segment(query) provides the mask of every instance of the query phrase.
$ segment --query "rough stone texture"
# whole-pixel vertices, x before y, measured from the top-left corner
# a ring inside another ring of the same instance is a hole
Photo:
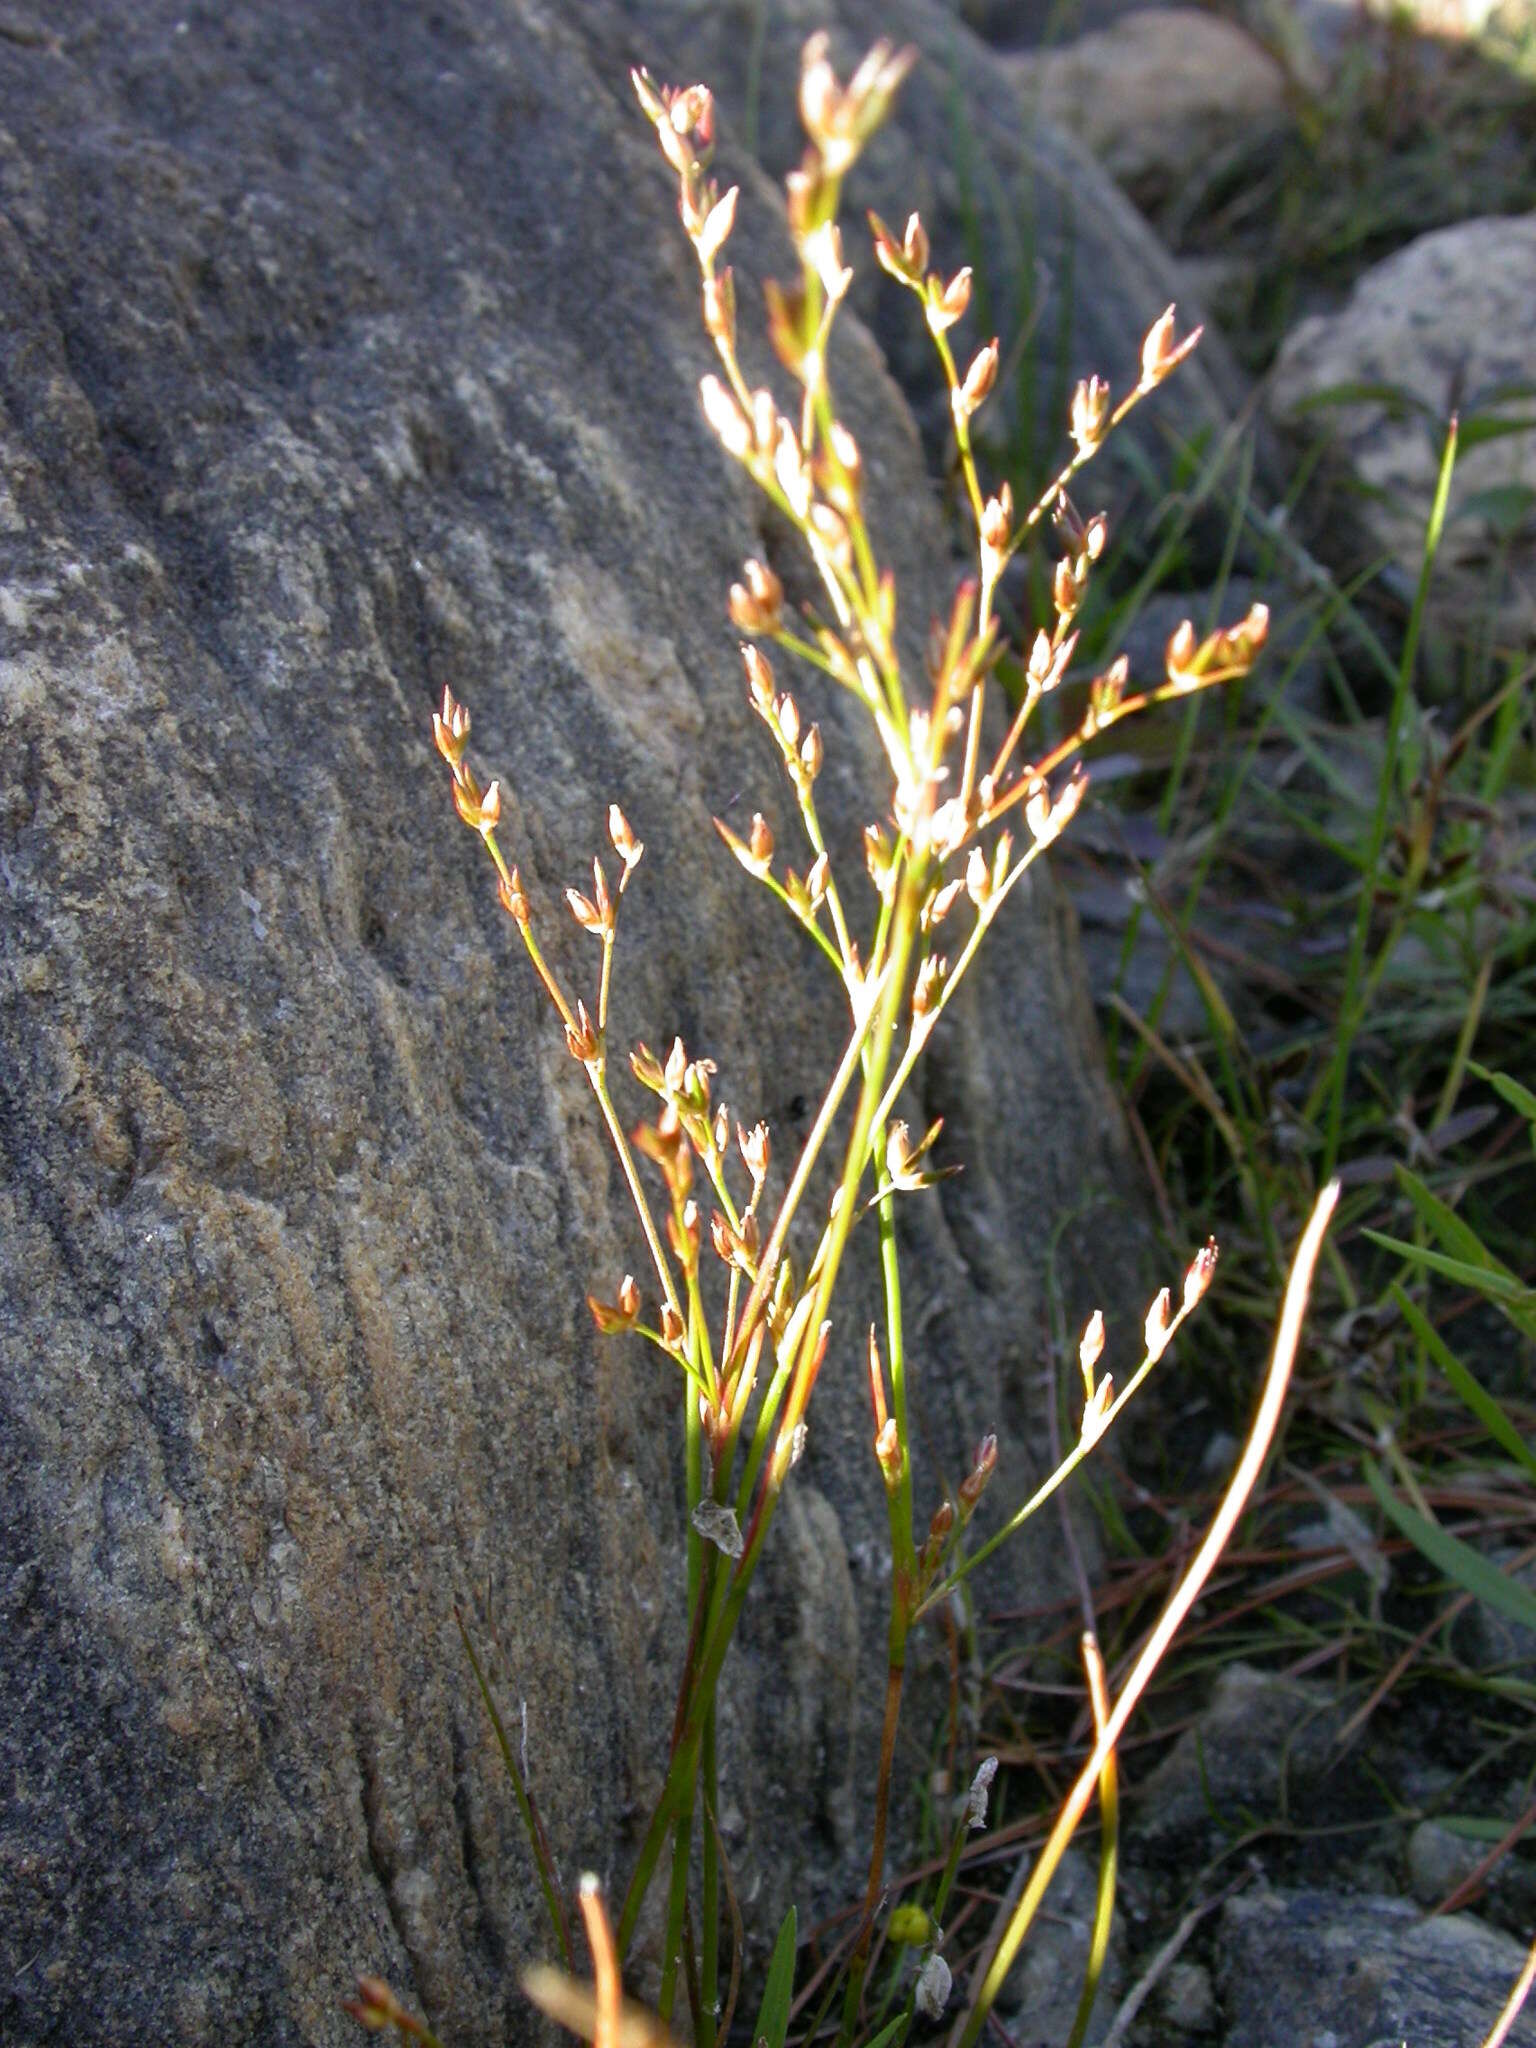
[[[1298,1891],[1237,1896],[1223,1910],[1216,1955],[1218,1989],[1226,2012],[1225,2048],[1272,2048],[1277,2042],[1305,2044],[1312,2048],[1374,2048],[1406,2040],[1416,2048],[1462,2048],[1485,2037],[1525,1961],[1522,1944],[1464,1914],[1427,1921],[1409,1901]],[[1527,2010],[1505,2038],[1517,2048],[1536,2048],[1536,2021]]]
[[[1340,564],[1385,551],[1393,558],[1405,593],[1417,577],[1447,417],[1455,409],[1467,418],[1509,386],[1536,386],[1536,215],[1469,221],[1425,235],[1367,272],[1339,313],[1309,318],[1285,338],[1269,395],[1276,421],[1294,433],[1329,438],[1351,485],[1349,519],[1334,518],[1316,540]],[[1528,645],[1536,636],[1536,436],[1522,431],[1483,441],[1459,453],[1432,594],[1432,611],[1450,630],[1492,629],[1502,639]],[[1310,408],[1329,389],[1362,384],[1395,386],[1408,396],[1409,408],[1368,400]],[[1529,397],[1515,395],[1496,409],[1512,419],[1529,416]]]
[[[1080,2000],[1090,1952],[1098,1882],[1097,1865],[1092,1855],[1074,1847],[1065,1854],[1038,1918],[998,1996],[998,2010],[1022,2041],[1055,2044],[1070,2036]],[[1113,1924],[1086,2041],[1093,2048],[1111,2028],[1126,1978],[1126,1929],[1122,1912]],[[1015,1897],[1028,1869],[1015,1877]]]
[[[778,810],[773,768],[744,706],[721,592],[744,553],[780,544],[699,421],[695,287],[661,164],[628,98],[627,63],[698,75],[715,20],[520,1],[58,0],[0,34],[0,886],[0,1486],[0,2034],[8,2042],[336,2044],[356,2037],[335,2006],[352,1968],[380,1969],[457,2045],[528,2037],[515,1965],[545,1946],[525,1851],[451,1621],[455,1596],[498,1645],[505,1704],[527,1703],[528,1763],[563,1865],[623,1874],[657,1777],[679,1629],[678,1390],[639,1344],[595,1342],[580,1293],[643,1264],[581,1075],[567,1059],[429,749],[427,712],[447,680],[475,709],[477,756],[507,775],[507,833],[567,978],[592,975],[595,949],[555,909],[618,798],[649,846],[623,915],[616,1030],[714,1053],[732,1103],[769,1117],[786,1160],[841,1037],[820,965],[711,839],[707,814]],[[1092,1305],[1071,1261],[1130,1273],[1137,1180],[1102,1077],[1069,921],[1045,882],[1019,900],[984,985],[958,1006],[914,1115],[944,1109],[967,1174],[909,1210],[911,1339],[921,1435],[952,1468],[985,1427],[1001,1427],[1000,1500],[1034,1471],[1044,1266],[1057,1216],[1082,1211],[1064,1246],[1071,1311]],[[879,1612],[881,1504],[854,1337],[875,1296],[862,1245],[810,1434],[725,1698],[723,1828],[752,1914],[846,1886],[869,1775],[870,1700],[854,1658]],[[868,335],[849,322],[839,364],[914,646],[950,581],[916,433]],[[1123,374],[1160,274],[1119,203],[1078,185],[1078,234],[1099,236],[1073,349]],[[811,688],[827,732],[826,807],[849,865],[875,780],[867,739]],[[948,16],[914,8],[914,32],[962,55],[979,140],[1017,166],[1006,88]],[[947,87],[931,65],[878,172],[896,185],[948,145]],[[770,193],[739,152],[742,303],[785,257]],[[1210,358],[1172,404],[1219,414]],[[764,92],[786,88],[776,24]]]
[[[1336,1757],[1335,1736],[1344,1716],[1321,1687],[1235,1663],[1222,1670],[1205,1710],[1135,1793],[1131,1825],[1141,1842],[1164,1846],[1259,1818],[1295,1812],[1297,1801],[1309,1796]]]
[[[1139,205],[1154,206],[1185,185],[1193,169],[1236,136],[1251,137],[1256,130],[1281,128],[1287,120],[1286,78],[1280,64],[1240,26],[1204,9],[1160,6],[1133,11],[1115,23],[1060,46],[1014,55],[1008,60],[1022,94],[1042,119],[1077,136]]]

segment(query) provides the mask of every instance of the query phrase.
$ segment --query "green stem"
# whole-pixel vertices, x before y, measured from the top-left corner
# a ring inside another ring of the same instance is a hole
[[[705,1806],[702,1851],[703,1861],[701,1927],[702,1962],[701,2008],[697,2048],[714,2048],[719,1992],[719,1940],[720,1894],[719,1854],[713,1818],[718,1812],[718,1766],[716,1748],[716,1714],[712,1705],[705,1721],[702,1740],[702,1766]]]
[[[1368,854],[1345,973],[1334,1055],[1305,1109],[1310,1119],[1324,1093],[1329,1098],[1320,1178],[1328,1179],[1338,1158],[1344,1097],[1351,1050],[1379,973],[1362,989],[1360,985],[1387,834],[1388,815],[1396,785],[1405,714],[1409,705],[1430,582],[1444,526],[1458,441],[1458,422],[1453,414],[1447,432],[1425,542],[1419,578],[1402,653],[1397,668],[1368,843]]]

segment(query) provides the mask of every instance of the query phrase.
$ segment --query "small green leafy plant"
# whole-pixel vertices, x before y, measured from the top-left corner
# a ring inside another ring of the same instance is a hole
[[[687,1633],[665,1780],[612,1928],[594,1879],[580,1886],[595,1986],[541,1969],[526,1984],[545,2009],[603,2044],[662,2037],[686,1995],[694,2040],[707,2048],[730,2033],[742,1945],[717,1836],[716,1690],[751,1586],[802,1447],[852,1231],[872,1211],[886,1312],[865,1338],[873,1455],[885,1490],[892,1569],[883,1722],[863,1911],[821,2009],[841,1990],[840,2039],[893,2043],[946,2011],[953,1988],[942,1917],[970,1832],[984,1825],[990,1769],[984,1765],[956,1814],[948,1858],[929,1907],[906,1906],[893,1943],[917,1961],[871,2019],[864,1994],[883,1897],[893,1770],[911,1631],[1062,1485],[1135,1394],[1211,1284],[1217,1251],[1210,1241],[1147,1310],[1141,1358],[1119,1393],[1099,1367],[1106,1331],[1096,1312],[1079,1345],[1084,1398],[1077,1444],[990,1540],[966,1554],[964,1536],[997,1464],[996,1439],[985,1438],[956,1490],[923,1519],[916,1504],[896,1203],[932,1185],[938,1125],[914,1138],[900,1111],[912,1072],[1014,888],[1073,818],[1087,783],[1077,758],[1095,736],[1154,703],[1187,696],[1246,673],[1266,637],[1265,609],[1201,639],[1187,623],[1169,640],[1165,677],[1132,693],[1125,662],[1079,676],[1074,622],[1105,541],[1105,520],[1078,516],[1067,488],[1112,430],[1179,365],[1199,336],[1176,339],[1172,307],[1146,335],[1137,382],[1117,400],[1099,377],[1078,384],[1070,409],[1074,452],[1035,504],[1019,516],[1008,489],[983,493],[970,428],[998,376],[996,340],[960,369],[950,339],[970,300],[970,271],[937,275],[917,216],[898,234],[871,219],[877,262],[919,302],[945,377],[979,560],[932,639],[924,686],[915,689],[898,645],[896,584],[875,555],[859,448],[834,409],[828,342],[851,281],[836,220],[842,184],[913,61],[880,44],[842,86],[820,35],[805,49],[799,99],[810,148],[786,185],[798,276],[766,288],[768,334],[797,391],[791,408],[742,376],[732,271],[720,264],[739,196],[709,183],[715,108],[705,86],[667,91],[637,72],[634,87],[678,184],[680,216],[700,265],[704,324],[720,363],[700,388],[707,423],[805,547],[820,582],[820,608],[791,618],[778,575],[750,560],[729,595],[751,703],[779,752],[806,842],[801,869],[786,861],[760,814],[743,836],[715,820],[722,841],[754,882],[772,892],[837,979],[847,1003],[848,1038],[790,1171],[780,1180],[768,1126],[735,1121],[714,1096],[714,1062],[677,1041],[661,1056],[638,1044],[627,1063],[650,1108],[634,1128],[615,1104],[610,1046],[613,969],[621,905],[644,848],[617,806],[606,819],[617,875],[593,860],[591,888],[566,892],[569,913],[601,946],[592,1005],[566,991],[539,942],[530,895],[499,845],[500,793],[469,766],[469,713],[447,692],[433,726],[459,811],[494,861],[498,891],[592,1091],[631,1198],[649,1271],[588,1302],[599,1331],[645,1339],[679,1381],[687,1509]],[[1096,1791],[1111,1812],[1115,1745],[1153,1669],[1205,1581],[1264,1457],[1295,1350],[1307,1286],[1333,1199],[1329,1190],[1308,1226],[1255,1428],[1220,1514],[1115,1700],[1090,1637],[1083,1649],[1098,1738],[1018,1904],[994,1928],[955,2026],[970,2048],[1061,1856]],[[867,881],[835,871],[817,802],[823,733],[777,681],[765,644],[857,701],[878,734],[891,788],[862,838]],[[1049,521],[1059,540],[1049,616],[1016,666],[1021,682],[999,743],[988,741],[987,696],[1001,650],[995,601],[1004,566]],[[660,1980],[654,2018],[620,2005],[620,1970],[653,1887],[665,1889]],[[499,1719],[495,1725],[544,1886],[553,1936],[569,1968],[572,1948],[550,1848]],[[793,1915],[780,1932],[754,2037],[780,2048],[790,2023],[796,1949]],[[809,1259],[798,1267],[789,1240],[823,1166],[835,1184]],[[426,2034],[372,1978],[354,2008],[365,2024]],[[1080,703],[1060,737],[1030,757],[1034,713],[1054,692]]]

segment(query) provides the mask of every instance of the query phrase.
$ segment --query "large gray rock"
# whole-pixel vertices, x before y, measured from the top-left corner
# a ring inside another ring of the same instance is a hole
[[[1237,1897],[1224,1907],[1216,1950],[1218,1984],[1225,2013],[1224,2048],[1268,2048],[1280,2042],[1331,2048],[1379,2048],[1380,2043],[1408,2041],[1416,2048],[1456,2048],[1485,2039],[1525,1961],[1522,1944],[1465,1914],[1427,1920],[1409,1901],[1381,1897],[1262,1891]],[[1536,2048],[1536,2018],[1522,2013],[1506,2038],[1516,2048]]]
[[[1337,515],[1316,541],[1336,566],[1349,567],[1380,553],[1390,558],[1403,596],[1411,595],[1418,575],[1448,418],[1452,412],[1517,428],[1530,417],[1529,393],[1536,384],[1536,214],[1473,220],[1425,234],[1363,275],[1342,309],[1305,320],[1285,338],[1275,368],[1269,403],[1275,419],[1292,434],[1327,439],[1349,488],[1346,517]],[[1536,435],[1528,427],[1467,443],[1458,454],[1431,595],[1432,614],[1450,632],[1527,647],[1536,642]]]
[[[1136,9],[1110,25],[1061,44],[1011,56],[1008,61],[1023,96],[1039,118],[1078,137],[1138,204],[1151,209],[1177,195],[1208,159],[1240,136],[1247,142],[1282,132],[1289,122],[1286,74],[1273,56],[1238,24],[1202,8],[1172,6]]]
[[[643,1263],[592,1107],[448,798],[427,718],[445,681],[474,707],[477,757],[507,776],[507,832],[563,975],[588,980],[595,949],[556,909],[618,799],[649,846],[621,926],[616,1031],[717,1056],[723,1092],[792,1158],[842,1029],[819,965],[713,841],[707,816],[778,805],[773,770],[745,708],[721,594],[743,555],[779,543],[698,418],[696,292],[664,171],[628,95],[626,62],[699,75],[678,11],[470,0],[355,8],[346,0],[58,0],[0,34],[0,876],[4,900],[0,1105],[0,2033],[7,2042],[333,2043],[355,2038],[335,2006],[353,1968],[381,1970],[457,2044],[525,2037],[515,1966],[547,1947],[528,1861],[451,1619],[456,1596],[501,1651],[495,1662],[563,1868],[625,1876],[663,1752],[680,1623],[679,1390],[638,1343],[595,1341],[580,1294]],[[952,1469],[986,1426],[1003,1431],[998,1495],[1016,1498],[1034,1471],[1044,1271],[1058,1217],[1082,1212],[1060,1255],[1074,1313],[1134,1261],[1136,1177],[1102,1076],[1069,921],[1045,881],[1018,902],[987,974],[942,1038],[915,1115],[943,1108],[969,1173],[908,1210],[909,1314],[921,1431]],[[878,1625],[882,1520],[856,1336],[876,1297],[869,1246],[860,1242],[811,1430],[725,1697],[723,1825],[753,1914],[852,1882],[873,1757],[857,1629]],[[870,337],[850,321],[838,365],[915,649],[951,578],[912,423]],[[1077,296],[1079,355],[1123,373],[1159,274],[1113,207]],[[866,737],[810,685],[827,733],[827,806],[849,865],[877,783]],[[768,190],[739,151],[742,302],[786,255]],[[930,67],[881,173],[943,172],[945,79]],[[975,119],[1008,162],[1006,89],[994,79]],[[1216,408],[1209,362],[1180,381],[1175,405]]]

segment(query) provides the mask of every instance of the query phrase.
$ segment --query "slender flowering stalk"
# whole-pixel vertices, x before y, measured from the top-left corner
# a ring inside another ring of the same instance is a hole
[[[918,1520],[896,1202],[922,1196],[953,1164],[940,1157],[940,1126],[914,1137],[899,1109],[918,1059],[1018,883],[1073,819],[1088,784],[1074,760],[1101,731],[1151,704],[1244,674],[1264,641],[1264,611],[1199,643],[1186,625],[1168,643],[1165,677],[1130,695],[1123,663],[1090,680],[1075,672],[1076,621],[1107,538],[1104,518],[1078,520],[1066,488],[1114,429],[1190,352],[1170,309],[1146,335],[1137,384],[1117,400],[1098,377],[1077,386],[1067,424],[1075,450],[1036,505],[1017,511],[1008,485],[984,485],[972,427],[999,379],[999,342],[958,345],[971,300],[970,270],[933,268],[928,234],[914,213],[900,236],[872,217],[876,262],[918,299],[945,378],[977,562],[932,637],[926,674],[914,682],[898,650],[896,587],[869,519],[875,484],[835,403],[828,350],[853,274],[837,218],[843,182],[910,70],[914,54],[880,42],[844,85],[821,35],[804,48],[799,100],[808,146],[785,186],[793,275],[766,288],[766,329],[790,393],[751,384],[739,360],[737,285],[726,258],[741,195],[711,180],[716,111],[707,87],[665,88],[638,71],[633,85],[676,184],[679,217],[697,258],[702,317],[716,365],[699,383],[704,420],[727,461],[739,467],[803,545],[820,584],[819,609],[792,617],[778,573],[752,558],[730,588],[726,609],[742,645],[748,703],[774,740],[805,847],[783,848],[761,814],[743,834],[716,820],[718,835],[751,884],[768,889],[835,975],[848,1011],[847,1037],[797,1159],[779,1169],[768,1126],[716,1102],[714,1061],[676,1041],[663,1058],[639,1044],[628,1062],[648,1107],[639,1123],[619,1112],[610,1081],[622,900],[645,849],[617,805],[607,811],[607,848],[565,893],[565,909],[599,944],[591,993],[569,994],[536,936],[544,914],[501,849],[502,789],[469,765],[470,714],[448,690],[433,724],[459,817],[479,836],[495,869],[497,892],[596,1101],[633,1207],[650,1279],[628,1275],[587,1297],[599,1333],[643,1335],[680,1370],[684,1418],[688,1631],[665,1776],[613,1931],[591,1880],[579,1896],[593,1951],[597,1989],[575,2000],[599,2043],[631,2038],[632,2012],[618,2004],[619,1969],[663,1860],[668,1862],[661,2011],[687,1986],[696,2042],[715,2048],[722,1878],[716,1833],[715,1690],[776,1514],[807,1438],[820,1373],[847,1365],[836,1313],[844,1261],[859,1219],[872,1209],[885,1299],[883,1324],[863,1341],[872,1401],[871,1449],[886,1498],[892,1562],[884,1717],[865,1902],[844,1985],[844,2039],[857,2033],[883,1878],[909,1633],[1003,1538],[965,1554],[966,1529],[998,1467],[997,1439],[985,1437],[955,1488]],[[864,876],[834,864],[815,795],[827,748],[809,704],[829,686],[848,691],[869,717],[883,752],[889,791],[863,831]],[[1048,616],[1019,660],[1024,682],[1000,748],[986,759],[981,738],[1001,639],[995,599],[1009,560],[1049,513],[1062,540]],[[1084,1335],[1081,1439],[1051,1480],[1005,1524],[1018,1527],[1113,1423],[1204,1294],[1215,1263],[1212,1245],[1148,1312],[1143,1360],[1118,1398],[1098,1366],[1103,1325]],[[1068,736],[1030,758],[1031,722],[1042,700],[1086,685]],[[788,1247],[822,1168],[836,1186],[806,1267],[796,1271]],[[909,2011],[942,2012],[952,1975],[935,1942]],[[791,664],[811,693],[804,702],[781,685],[772,658]],[[547,2009],[576,2009],[545,1977],[539,1994]],[[1022,843],[998,822],[1017,809]]]

